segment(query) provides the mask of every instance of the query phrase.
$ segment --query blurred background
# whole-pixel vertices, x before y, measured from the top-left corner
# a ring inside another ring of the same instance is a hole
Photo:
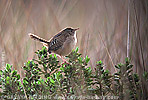
[[[6,63],[12,64],[15,69],[20,70],[24,63],[31,59],[36,57],[34,52],[42,48],[42,44],[36,41],[30,39],[28,35],[30,32],[48,40],[49,39],[61,30],[66,27],[80,28],[77,33],[78,42],[76,47],[79,47],[79,52],[85,57],[87,54],[91,59],[88,65],[94,67],[97,60],[102,60],[107,68],[112,72],[115,72],[113,65],[124,61],[127,56],[130,57],[132,64],[134,64],[134,71],[140,73],[148,69],[148,8],[148,4],[147,0],[0,0],[0,69],[3,69]]]

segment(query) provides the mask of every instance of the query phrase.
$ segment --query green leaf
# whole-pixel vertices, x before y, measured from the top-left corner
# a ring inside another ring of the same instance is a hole
[[[63,71],[64,71],[64,67],[60,67],[60,70]]]
[[[9,75],[8,77],[7,75],[6,80],[8,80],[9,82],[10,79]]]
[[[101,60],[96,62],[98,63],[96,64],[103,64]]]
[[[50,53],[49,58],[52,58],[52,54],[51,55]]]
[[[57,61],[57,57],[56,54],[54,54],[54,57]]]
[[[27,68],[29,66],[31,61],[28,61],[26,64]]]
[[[77,53],[79,49],[77,46],[75,50]]]
[[[11,72],[11,67],[13,67],[9,64],[6,64],[6,69],[10,74]]]
[[[126,65],[128,65],[130,63],[130,59],[129,58],[125,58]]]
[[[42,83],[39,81],[37,81],[38,85],[40,85]]]
[[[125,65],[121,63],[120,62],[117,66],[119,67],[119,69],[123,66]]]
[[[131,73],[133,70],[132,69],[128,71],[127,74]]]
[[[148,78],[148,72],[145,71],[143,74],[143,76],[147,82]]]
[[[90,67],[86,68],[86,69],[90,74],[92,70],[91,67]]]
[[[55,79],[58,79],[58,77],[57,73],[54,73]]]
[[[83,58],[82,57],[78,57],[79,62],[82,62]]]
[[[85,61],[87,64],[89,62],[90,58],[87,57],[89,56],[86,56]]]
[[[125,59],[126,62],[130,62],[130,60],[128,57],[126,58]]]
[[[106,71],[104,72],[109,74],[109,70],[104,70]]]
[[[50,76],[50,81],[51,83],[55,83],[55,82]]]
[[[44,55],[42,55],[41,58],[42,61],[44,59]]]
[[[3,71],[1,69],[0,71],[0,75],[2,75]]]
[[[16,69],[15,71],[14,69],[12,72],[12,77],[14,77],[17,73]]]
[[[47,77],[47,81],[51,80],[50,79],[50,77]]]
[[[41,50],[43,54],[46,53],[46,47],[43,46]]]
[[[115,68],[119,69],[121,68],[117,65],[115,65]]]
[[[127,70],[131,69],[131,68],[134,66],[130,64],[130,65],[127,66]]]
[[[40,54],[36,51],[35,52],[36,54]]]
[[[133,75],[135,82],[138,82],[139,80],[139,75],[136,73],[133,74]]]
[[[20,79],[20,75],[18,73],[16,77],[17,77],[17,81],[18,80]]]
[[[6,78],[6,83],[9,84],[10,78],[8,75]]]

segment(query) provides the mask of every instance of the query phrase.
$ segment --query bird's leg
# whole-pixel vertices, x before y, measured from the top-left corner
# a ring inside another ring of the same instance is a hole
[[[62,59],[63,61],[62,65],[63,64],[65,63],[69,64],[63,57],[63,56],[58,55],[58,57]]]
[[[61,55],[61,60],[62,58],[63,62],[62,64],[66,63],[69,64]]]

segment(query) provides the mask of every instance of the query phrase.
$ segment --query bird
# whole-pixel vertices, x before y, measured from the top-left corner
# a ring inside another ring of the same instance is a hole
[[[44,45],[47,49],[49,54],[52,53],[58,54],[60,57],[61,58],[65,61],[63,58],[63,56],[65,56],[71,53],[72,50],[75,46],[77,42],[76,31],[80,28],[73,28],[69,27],[67,28],[66,28],[62,30],[55,35],[49,40],[44,39],[34,34],[30,33],[28,34],[31,38],[32,39],[40,41],[42,44],[43,42],[43,47]]]

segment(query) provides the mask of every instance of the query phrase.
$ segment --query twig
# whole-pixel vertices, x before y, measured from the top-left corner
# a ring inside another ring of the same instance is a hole
[[[127,42],[127,57],[129,57],[129,48],[130,42],[129,44],[130,32],[130,8],[129,10],[130,4],[130,0],[128,0],[128,29]]]
[[[87,55],[89,46],[89,32],[87,38],[86,43],[87,41],[86,45],[86,49],[85,56]]]
[[[135,14],[137,16],[135,16],[137,27],[137,32],[140,45],[141,57],[142,57],[143,65],[143,69],[145,72],[145,64],[143,54],[143,50],[142,46],[141,41],[139,30],[139,25],[137,15],[138,17],[135,7],[135,3],[133,1]]]
[[[102,42],[105,48],[108,55],[110,59],[111,63],[117,73],[117,71],[115,67],[110,54],[104,42],[100,33],[99,31],[99,35]]]

